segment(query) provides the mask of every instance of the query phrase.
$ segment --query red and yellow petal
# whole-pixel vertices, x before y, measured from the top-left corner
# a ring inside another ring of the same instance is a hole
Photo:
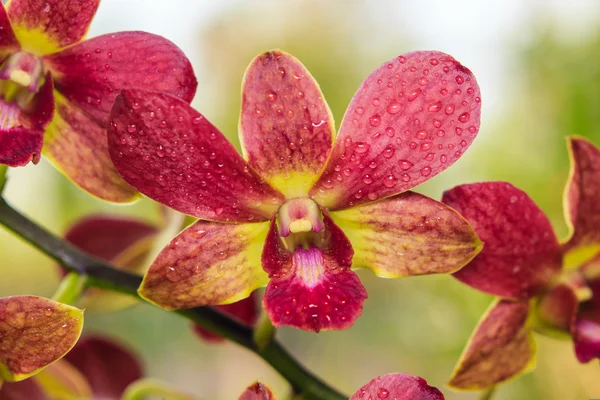
[[[268,280],[267,274],[261,268],[261,252],[269,226],[269,222],[238,224],[224,224],[199,220],[176,237],[163,249],[147,272],[139,291],[140,295],[149,301],[166,309],[179,309],[199,306],[229,304],[248,297],[253,290],[266,284]]]
[[[399,373],[393,373],[374,378],[352,395],[351,400],[381,399],[382,400],[388,399],[401,400],[444,400],[444,396],[439,389],[428,385],[426,380],[420,377]]]
[[[473,227],[484,244],[483,249],[472,262],[454,274],[457,279],[481,291],[507,298],[528,298],[538,294],[561,269],[562,258],[559,244],[548,218],[526,193],[506,182],[485,182],[458,186],[444,193],[443,202],[457,210]]]
[[[253,292],[250,296],[234,303],[217,306],[213,307],[218,311],[247,326],[253,326],[256,322],[258,318],[258,312],[256,292]],[[215,343],[224,341],[225,339],[220,336],[215,334],[199,325],[194,324],[193,327],[195,333],[204,340]]]
[[[324,219],[327,232],[330,236],[326,247],[322,249],[315,246],[307,248],[300,247],[291,252],[283,247],[279,238],[275,221],[273,220],[264,248],[262,258],[263,268],[268,272],[270,280],[263,298],[263,305],[275,327],[290,326],[305,330],[318,332],[322,330],[344,329],[350,327],[361,314],[364,300],[367,298],[367,294],[358,277],[350,268],[353,253],[351,244],[340,229],[325,214]]]
[[[60,171],[82,189],[104,200],[114,202],[130,202],[137,199],[139,194],[120,177],[111,160],[108,153],[106,137],[106,129],[99,125],[85,112],[66,100],[63,96],[55,92],[56,108],[54,118],[46,130],[43,152]]]
[[[373,72],[362,84],[348,107],[340,128],[338,137],[324,171],[311,193],[320,204],[332,210],[336,210],[390,196],[405,191],[422,183],[450,166],[463,154],[474,139],[479,129],[481,107],[479,87],[472,73],[449,55],[432,51],[411,52],[389,61]]]
[[[12,24],[14,32],[24,50],[36,54],[46,54],[51,53],[61,48],[78,42],[85,37],[99,4],[100,0],[10,0],[7,6],[8,15]]]
[[[507,300],[498,300],[491,305],[475,330],[466,347],[448,384],[453,388],[461,390],[482,390],[493,386],[508,379],[513,378],[534,368],[535,364],[535,345],[532,334],[526,325],[529,309],[529,305],[527,300],[514,302]]]
[[[40,160],[44,136],[44,129],[52,120],[54,112],[54,106],[53,83],[48,73],[45,82],[38,92],[28,104],[21,106],[15,101],[10,102],[0,99],[0,164],[11,166],[23,166],[31,162],[36,163]]]
[[[251,63],[244,76],[242,92],[242,107],[239,128],[240,139],[245,157],[251,166],[273,186],[279,190],[288,198],[306,196],[317,178],[329,153],[335,133],[335,126],[331,112],[317,83],[300,61],[285,52],[274,50],[258,55]]]
[[[598,199],[600,195],[600,151],[591,142],[583,138],[573,137],[568,139],[568,148],[571,161],[571,170],[569,179],[565,189],[564,201],[565,217],[571,232],[563,247],[565,255],[565,267],[570,268],[577,267],[589,260],[600,252],[600,203]]]
[[[0,62],[10,53],[16,51],[20,49],[20,45],[14,34],[7,12],[4,5],[0,1]]]
[[[116,342],[98,337],[88,337],[80,341],[64,358],[72,365],[87,379],[95,398],[118,400],[129,385],[143,377],[143,370],[137,358],[132,352]]]
[[[74,346],[80,336],[83,325],[83,311],[67,305],[55,302],[51,300],[34,296],[14,296],[0,298],[0,378],[4,381],[18,381],[28,378],[47,366],[61,358]]]
[[[377,276],[389,278],[416,275],[440,273],[450,273],[458,270],[470,261],[481,249],[481,243],[470,225],[456,212],[446,205],[414,192],[407,192],[390,198],[340,211],[330,212],[331,217],[348,237],[354,249],[353,268],[363,267],[371,269]]]
[[[202,219],[242,222],[268,220],[284,198],[267,183],[248,165],[227,140],[213,125],[181,99],[162,93],[147,92],[142,90],[125,90],[117,99],[111,113],[111,126],[108,130],[108,140],[111,157],[117,169],[126,181],[145,195],[176,210]]]
[[[246,388],[246,389],[239,398],[238,400],[276,400],[276,398],[269,387],[260,382],[255,382],[255,383]]]
[[[182,51],[174,44],[163,37],[143,32],[120,32],[95,37],[51,55],[44,57],[44,63],[51,70],[56,89],[72,103],[93,117],[100,124],[105,126],[115,97],[125,88],[135,88],[167,93],[189,102],[193,99],[197,86],[197,82],[190,62]]]

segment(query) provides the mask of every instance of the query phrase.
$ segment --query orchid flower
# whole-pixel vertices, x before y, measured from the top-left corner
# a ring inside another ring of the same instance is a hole
[[[384,64],[366,79],[350,103],[336,140],[332,115],[315,80],[297,59],[280,51],[269,51],[253,59],[243,79],[241,118],[239,124],[243,158],[210,122],[185,102],[169,94],[125,89],[117,98],[111,112],[108,131],[109,149],[113,162],[125,181],[147,196],[178,211],[200,219],[172,240],[150,266],[139,292],[144,298],[168,310],[231,303],[247,297],[252,291],[267,284],[262,303],[275,327],[285,325],[313,331],[348,328],[360,314],[367,294],[353,268],[370,268],[377,276],[390,277],[456,272],[476,255],[481,245],[472,228],[452,208],[409,190],[447,168],[460,157],[477,135],[480,117],[480,91],[471,72],[447,54],[430,51],[407,53]]]
[[[167,92],[189,102],[193,98],[197,84],[190,62],[174,44],[161,37],[143,32],[118,32],[83,41],[100,0],[11,0],[6,7],[0,3],[0,164],[19,166],[39,162],[42,150],[58,169],[84,190],[105,200],[116,202],[126,202],[134,199],[139,195],[122,180],[114,168],[107,152],[105,127],[109,111],[115,97],[121,88],[139,88]]]
[[[458,186],[444,193],[443,201],[457,210],[470,222],[484,243],[483,251],[464,268],[454,274],[457,279],[478,290],[498,296],[477,326],[459,362],[449,385],[459,389],[475,390],[487,388],[534,368],[535,344],[532,337],[533,330],[557,336],[572,337],[577,358],[582,364],[600,356],[600,201],[600,151],[586,139],[569,137],[569,152],[571,159],[571,174],[566,187],[564,201],[565,217],[571,231],[566,239],[559,242],[548,218],[526,193],[505,182],[486,182]]]
[[[353,394],[350,400],[439,400],[444,400],[444,396],[437,388],[429,386],[426,381],[422,378],[399,373],[394,373],[377,377],[373,379]],[[239,398],[239,400],[276,400],[275,396],[272,392],[269,387],[260,382],[256,382],[245,390]]]

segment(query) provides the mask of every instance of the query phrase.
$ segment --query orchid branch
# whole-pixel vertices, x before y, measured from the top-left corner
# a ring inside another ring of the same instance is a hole
[[[88,285],[123,293],[138,297],[137,290],[143,280],[140,276],[114,268],[111,264],[88,255],[62,239],[49,232],[10,206],[4,199],[0,197],[0,223],[8,229],[74,273],[87,276]],[[242,346],[255,353],[268,363],[288,381],[294,390],[308,400],[340,400],[348,398],[329,386],[298,363],[282,346],[278,341],[272,340],[263,347],[259,347],[253,339],[254,334],[253,330],[208,307],[199,307],[174,312],[193,322],[202,326],[210,331]]]

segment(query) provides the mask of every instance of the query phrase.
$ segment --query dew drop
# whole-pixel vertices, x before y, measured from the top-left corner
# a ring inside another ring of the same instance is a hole
[[[355,109],[355,113],[359,115],[362,115],[364,112],[364,108],[362,107],[356,107]]]
[[[398,180],[394,175],[391,174],[385,178],[383,182],[384,186],[388,187],[386,188],[391,188],[395,186],[397,184]]]
[[[367,194],[368,199],[373,201],[377,199],[377,197],[378,197],[376,193],[372,192],[371,192]],[[342,321],[344,318],[345,317],[342,317]]]
[[[476,127],[472,125],[472,127],[471,125],[468,129],[469,132],[473,134],[477,132],[477,128]]]
[[[423,130],[419,130],[421,131],[416,132],[415,137],[420,140],[422,140],[427,139],[428,135],[427,131]]]
[[[408,174],[404,173],[401,177],[404,182],[406,182],[410,181],[411,178],[410,177]]]
[[[379,98],[373,98],[372,100],[372,104],[377,107],[378,105],[379,107],[380,102]]]
[[[420,86],[424,86],[428,84],[429,83],[428,79],[424,78],[420,78],[418,81],[418,83]]]
[[[386,135],[389,137],[393,137],[395,135],[395,131],[394,128],[390,127],[387,127],[385,130]]]
[[[389,395],[389,391],[386,389],[382,387],[383,388],[379,388],[377,394],[378,398],[383,400],[388,398]]]
[[[127,130],[129,133],[133,133],[136,132],[136,126],[134,124],[127,126]]]
[[[455,129],[456,134],[460,136],[460,134],[461,136],[463,131],[462,128],[458,127],[457,127]]]
[[[407,62],[407,61],[406,57],[402,56],[399,56],[398,58],[399,62],[403,64]]]
[[[376,115],[371,116],[369,120],[370,125],[374,127],[376,127],[380,125],[381,123],[381,118],[379,114],[374,114]]]
[[[334,185],[333,181],[330,179],[326,179],[322,184],[325,188],[329,189],[333,187]]]
[[[445,134],[445,130],[443,129],[438,129],[436,133],[438,137],[443,137]]]
[[[369,185],[370,184],[374,181],[373,180],[370,175],[366,174],[368,175],[364,175],[362,179],[364,183]]]
[[[421,89],[419,88],[417,88],[417,89],[409,93],[407,99],[410,102],[414,101],[419,95],[421,93]]]
[[[371,146],[367,143],[363,142],[357,142],[354,147],[354,151],[361,154],[367,153],[370,147]]]
[[[476,101],[477,103],[481,102],[481,101],[480,97],[475,97],[474,101],[475,99],[475,103]]]
[[[434,158],[434,154],[432,153],[427,154],[424,158],[424,160],[428,161],[432,161]]]
[[[217,216],[222,214],[224,210],[224,208],[222,207],[218,207],[213,210],[214,212]]]
[[[463,84],[464,82],[464,78],[462,76],[458,75],[457,75],[455,79],[458,84]]]
[[[468,112],[464,112],[466,113],[461,114],[458,118],[459,121],[463,123],[466,123],[470,118],[470,114]]]
[[[474,94],[474,89],[472,88],[468,88],[467,91],[468,94],[470,95]]]
[[[439,63],[438,59],[434,58],[433,58],[429,60],[430,64],[434,66],[439,64]]]
[[[407,160],[399,160],[398,163],[400,167],[403,171],[406,171],[413,167],[414,164],[411,162]]]
[[[279,72],[280,77],[284,78],[286,76],[286,72],[284,68],[283,67],[279,67],[278,70],[278,74]]]
[[[270,102],[275,102],[277,98],[277,94],[273,91],[271,90],[267,90],[265,93],[265,99]]]
[[[395,151],[396,150],[392,147],[386,147],[383,152],[384,159],[385,158],[390,158],[394,155]]]
[[[441,100],[436,103],[432,104],[428,107],[428,111],[431,112],[438,112],[441,110],[442,106]]]
[[[192,123],[195,125],[197,125],[201,123],[202,119],[202,117],[200,116],[193,118]]]
[[[432,170],[431,169],[430,167],[424,167],[420,172],[422,176],[428,176],[430,175]]]
[[[429,142],[423,142],[420,146],[420,151],[426,151],[430,149],[433,145],[433,143],[428,141]]]
[[[388,113],[393,115],[397,114],[402,110],[402,106],[398,102],[394,100],[388,106],[386,110]]]
[[[448,90],[444,88],[440,90],[440,93],[445,96],[446,95],[448,94]]]
[[[456,107],[452,104],[449,104],[445,109],[445,113],[446,115],[450,115],[454,112],[455,108]]]
[[[447,156],[445,155],[441,155],[440,158],[441,163],[446,163],[447,161]]]

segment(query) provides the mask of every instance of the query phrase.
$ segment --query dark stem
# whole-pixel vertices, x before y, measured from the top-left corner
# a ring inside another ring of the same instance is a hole
[[[90,256],[36,224],[13,208],[2,198],[0,198],[0,223],[20,237],[71,271],[88,276],[89,285],[139,297],[137,292],[142,280],[140,276],[115,268],[108,263]],[[275,339],[260,350],[253,340],[253,330],[208,307],[197,308],[175,311],[178,314],[229,340],[239,344],[260,356],[284,377],[298,393],[308,400],[344,400],[348,398],[335,390],[301,366]]]

